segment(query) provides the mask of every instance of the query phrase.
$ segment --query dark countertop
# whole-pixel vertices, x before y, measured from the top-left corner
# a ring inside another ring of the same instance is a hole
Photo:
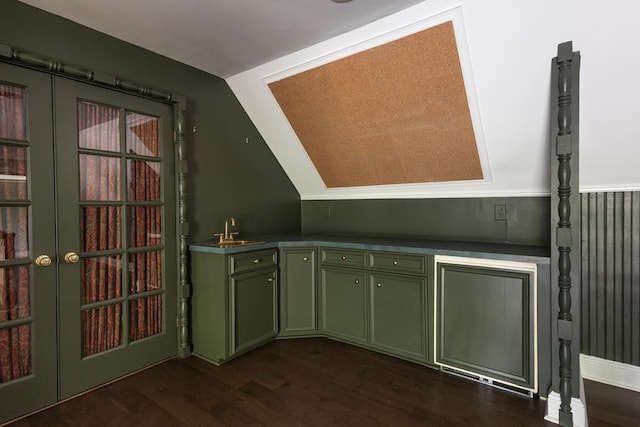
[[[390,252],[395,252],[416,254],[441,255],[528,262],[540,264],[550,264],[550,247],[470,242],[442,241],[415,239],[403,239],[380,237],[341,236],[317,234],[287,234],[283,235],[260,236],[242,239],[264,242],[255,244],[225,248],[216,247],[214,241],[189,245],[190,251],[221,254],[232,254],[271,248],[304,247],[313,247],[317,246]]]

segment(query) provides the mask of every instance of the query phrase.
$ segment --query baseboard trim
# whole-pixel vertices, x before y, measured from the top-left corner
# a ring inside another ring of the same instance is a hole
[[[588,355],[580,354],[580,370],[583,378],[634,391],[640,392],[640,367],[604,359]]]
[[[544,419],[550,422],[557,424],[559,423],[559,416],[561,400],[559,393],[555,392],[550,392],[547,401],[547,410]],[[586,427],[586,410],[582,401],[577,398],[572,398],[571,403],[571,409],[573,417],[573,423],[574,427]]]

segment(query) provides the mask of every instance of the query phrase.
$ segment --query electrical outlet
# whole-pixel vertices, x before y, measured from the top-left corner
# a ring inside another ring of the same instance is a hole
[[[506,204],[498,204],[494,205],[494,219],[497,221],[506,221]]]

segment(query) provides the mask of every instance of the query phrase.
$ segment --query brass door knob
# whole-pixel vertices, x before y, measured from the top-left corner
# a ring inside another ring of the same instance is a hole
[[[72,264],[78,262],[80,258],[78,254],[74,252],[68,252],[64,257],[65,262]]]
[[[52,261],[51,257],[47,255],[39,255],[35,260],[35,264],[38,266],[43,267],[47,267],[51,265]]]

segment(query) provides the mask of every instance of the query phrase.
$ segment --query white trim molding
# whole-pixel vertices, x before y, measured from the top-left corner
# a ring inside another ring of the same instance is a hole
[[[640,367],[582,354],[580,356],[580,370],[582,379],[587,379],[635,391],[640,393]],[[559,420],[560,395],[556,392],[551,392],[548,397],[547,402],[546,420],[557,424]],[[586,426],[586,408],[583,402],[577,398],[572,398],[571,407],[573,415],[574,426],[579,427]]]
[[[638,392],[640,392],[640,367],[604,359],[583,354],[580,354],[580,366],[581,374],[583,378],[619,387]]]
[[[374,199],[399,198],[482,197],[489,193],[502,196],[512,190],[511,179],[501,186],[496,186],[487,145],[470,53],[468,37],[461,5],[456,2],[452,5],[445,3],[424,2],[359,28],[229,77],[225,79],[275,156],[295,186],[303,200],[338,199]],[[477,149],[483,174],[483,179],[476,180],[327,188],[314,165],[267,85],[273,82],[387,43],[435,26],[445,22],[452,22]],[[517,194],[546,192],[546,189],[528,188],[514,190]]]
[[[604,185],[600,186],[595,185],[580,187],[579,191],[580,193],[605,192],[625,192],[640,191],[640,184],[631,183],[633,184]]]
[[[550,392],[547,401],[547,410],[544,419],[550,422],[557,424],[559,423],[559,412],[561,401],[559,393],[555,392]],[[587,427],[586,409],[582,401],[577,398],[572,398],[571,403],[571,409],[573,417],[573,423],[574,427]]]

